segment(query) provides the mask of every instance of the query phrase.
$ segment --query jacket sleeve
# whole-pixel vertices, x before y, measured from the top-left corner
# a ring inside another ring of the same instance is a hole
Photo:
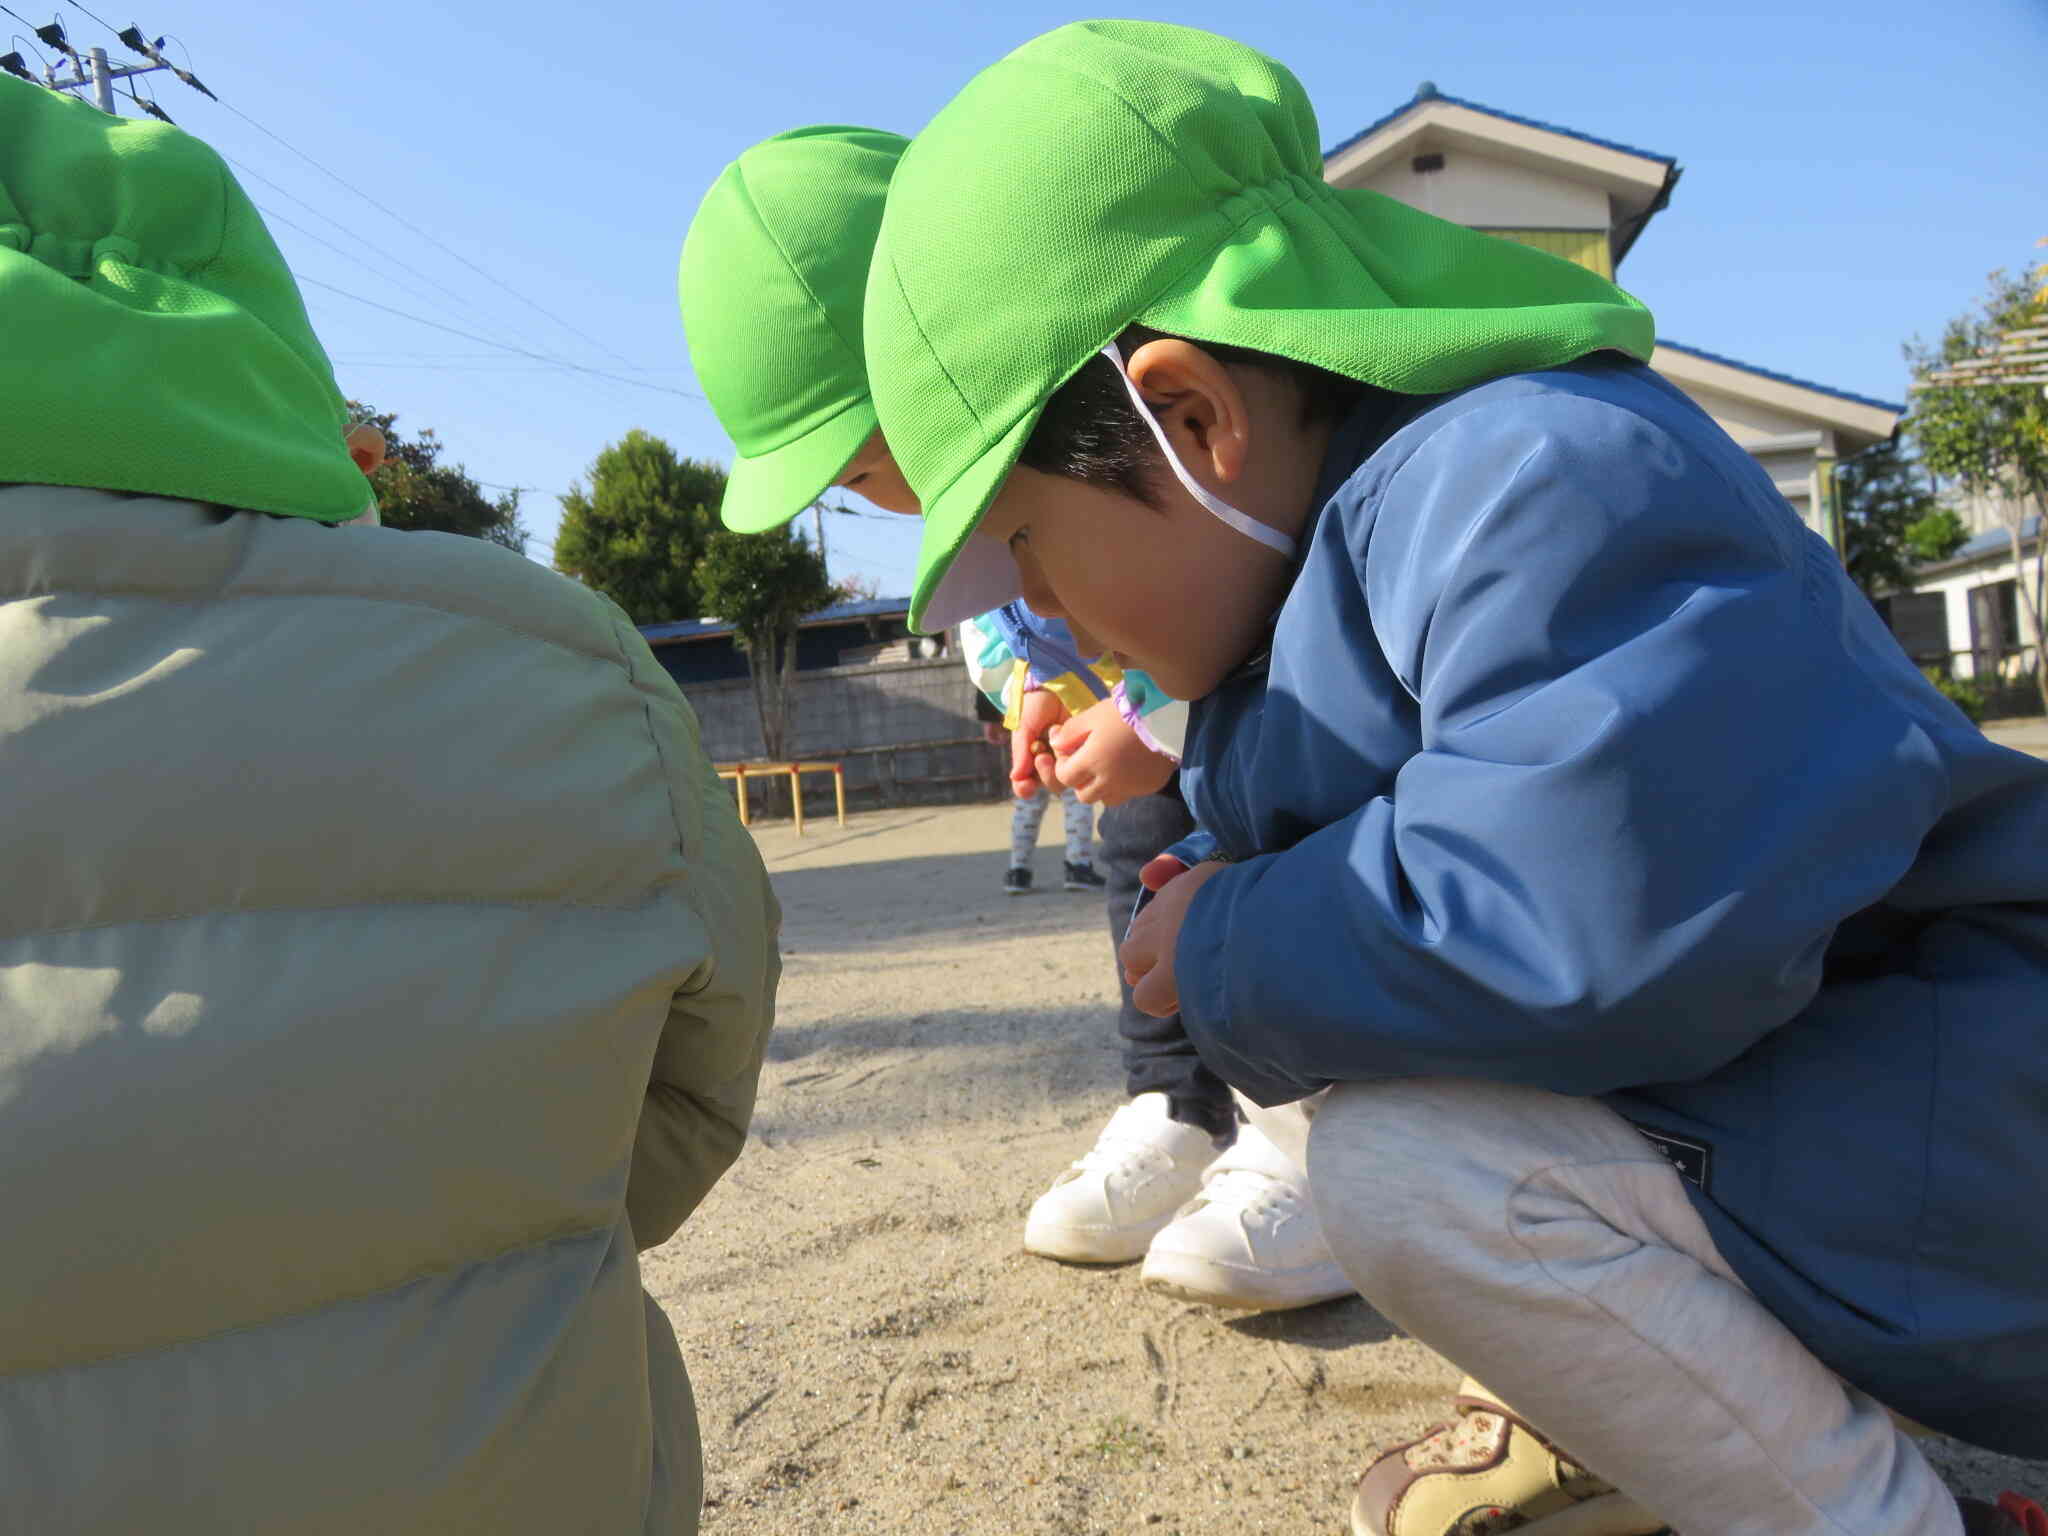
[[[959,628],[960,649],[965,665],[977,690],[999,708],[1005,708],[1009,683],[1021,660],[996,621],[997,615],[992,613],[963,621]]]
[[[1140,669],[1125,669],[1116,683],[1112,696],[1118,700],[1120,712],[1150,750],[1179,762],[1184,754],[1188,712],[1185,702],[1171,698]]]
[[[632,1155],[626,1203],[637,1246],[644,1251],[669,1239],[738,1156],[750,1123],[780,972],[778,945],[780,911],[753,840],[738,822],[733,800],[712,772],[698,745],[693,719],[678,696],[674,728],[662,731],[663,710],[652,711],[689,862],[683,893],[706,955],[674,998],[654,1055]]]
[[[1816,992],[1833,928],[1895,885],[1939,811],[1945,788],[1932,746],[1850,659],[1841,640],[1848,589],[1831,554],[1755,483],[1640,415],[1592,400],[1569,397],[1476,410],[1438,430],[1397,467],[1355,477],[1342,537],[1371,615],[1372,636],[1310,633],[1309,651],[1377,644],[1418,706],[1421,746],[1384,793],[1283,851],[1232,864],[1197,893],[1177,942],[1176,965],[1186,1026],[1214,1070],[1263,1104],[1295,1099],[1332,1081],[1426,1075],[1483,1077],[1583,1095],[1707,1075],[1800,1011]],[[1341,744],[1345,721],[1314,722]]]

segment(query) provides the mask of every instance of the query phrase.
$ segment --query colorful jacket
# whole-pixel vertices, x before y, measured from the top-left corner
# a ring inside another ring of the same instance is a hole
[[[1115,698],[1124,717],[1154,751],[1178,761],[1186,728],[1187,705],[1165,695],[1143,671],[1120,668],[1106,657],[1083,658],[1064,621],[1038,616],[1019,600],[960,625],[963,658],[978,688],[1005,711],[1005,725],[1015,728],[1023,693],[1040,687],[1052,693],[1074,715],[1107,698]]]
[[[478,539],[310,523],[93,490],[0,487],[0,771],[10,843],[0,902],[0,1229],[0,1531],[113,1533],[609,1532],[685,1536],[697,1529],[702,1477],[691,1394],[668,1317],[641,1289],[637,1253],[672,1236],[743,1146],[775,995],[777,911],[758,856],[699,747],[694,715],[622,613],[592,592]]]
[[[1679,392],[1639,364],[1603,358],[1412,404],[1403,421],[1361,412],[1332,439],[1319,514],[1265,656],[1195,705],[1182,784],[1198,820],[1234,859],[1192,902],[1176,951],[1184,1024],[1212,1069],[1263,1104],[1298,1098],[1333,1081],[1469,1075],[1605,1099],[1670,1156],[1730,1265],[1821,1360],[1885,1404],[1930,1426],[2012,1455],[2048,1455],[2048,1227],[2040,1217],[2048,1158],[2048,764],[1993,745],[1920,676],[1824,543],[1803,528],[1757,463]]]

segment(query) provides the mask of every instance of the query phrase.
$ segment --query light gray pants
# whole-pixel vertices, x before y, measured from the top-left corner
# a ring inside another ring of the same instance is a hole
[[[1049,792],[1041,785],[1030,799],[1015,799],[1011,835],[1011,868],[1026,868],[1031,865],[1042,822],[1051,797]],[[1066,863],[1082,865],[1091,865],[1094,822],[1094,807],[1081,801],[1074,789],[1061,790],[1060,797],[1064,819]]]
[[[1601,1103],[1497,1084],[1441,1079],[1337,1085],[1316,1108],[1307,1147],[1312,1195],[1327,1237],[1345,1274],[1386,1317],[1466,1370],[1579,1460],[1688,1536],[1960,1536],[1960,1514],[1925,1458],[1880,1405],[1823,1367],[1751,1294],[1722,1259],[1672,1167],[1619,1116]]]

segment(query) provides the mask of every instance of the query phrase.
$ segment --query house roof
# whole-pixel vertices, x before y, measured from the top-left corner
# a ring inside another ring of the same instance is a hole
[[[2010,534],[2001,526],[1974,535],[1944,560],[1924,564],[1916,568],[1916,576],[1923,578],[1994,556],[2009,556],[2011,547]],[[2022,524],[2021,541],[2023,550],[2029,548],[2042,533],[2043,519],[2036,515]]]
[[[799,622],[799,629],[866,619],[908,615],[911,599],[901,597],[857,600],[838,604],[806,614]],[[734,625],[717,618],[705,618],[637,626],[643,637],[652,645],[691,642],[732,635]]]
[[[1609,232],[1613,260],[1618,265],[1654,214],[1666,206],[1682,172],[1673,158],[1441,93],[1432,82],[1424,82],[1412,99],[1324,153],[1325,175],[1337,180],[1366,172],[1398,152],[1404,142],[1437,136],[1484,143],[1492,153],[1534,164],[1571,163],[1573,176],[1601,187],[1612,200]],[[1389,133],[1402,119],[1416,115],[1414,124]]]
[[[1846,456],[1893,436],[1905,408],[1900,404],[1853,394],[1661,338],[1650,360],[1650,366],[1715,414],[1719,412],[1700,394],[1724,396],[1837,435],[1835,451]]]
[[[1906,404],[1859,395],[1737,360],[1728,357],[1659,337],[1656,346],[1727,367],[1738,369],[1771,380],[1857,404],[1901,415],[1906,411]]]
[[[1676,159],[1549,123],[1496,109],[1467,99],[1451,96],[1439,91],[1433,82],[1423,82],[1412,99],[1323,153],[1326,162],[1379,131],[1419,105],[1429,101],[1440,101],[1522,126],[1556,134],[1606,149],[1675,167]]]

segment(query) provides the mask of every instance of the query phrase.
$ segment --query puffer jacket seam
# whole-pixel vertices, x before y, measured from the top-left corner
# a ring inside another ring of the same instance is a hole
[[[554,909],[614,914],[645,913],[676,898],[666,889],[637,904],[613,904],[549,898],[530,901],[486,900],[459,897],[370,900],[325,905],[215,906],[171,914],[138,916],[99,922],[30,929],[0,935],[0,944],[22,940],[133,927],[168,925],[218,917],[334,914],[362,910],[376,911],[428,907],[441,908],[456,907],[534,912]]]
[[[625,668],[629,682],[641,694],[643,716],[655,754],[662,767],[666,796],[676,834],[676,847],[679,856],[687,863],[691,857],[682,808],[676,800],[676,776],[659,728],[653,717],[652,700],[631,660],[621,626],[630,624],[621,610],[612,620],[612,631],[620,662]],[[678,990],[678,996],[694,996],[707,989],[716,975],[716,955],[709,955]],[[687,891],[683,900],[699,921],[704,921]]]
[[[660,730],[653,717],[652,703],[633,663],[621,632],[623,615],[614,615],[611,621],[611,631],[615,647],[615,659],[625,671],[629,682],[640,696],[643,718],[651,744],[662,769],[665,795],[676,837],[676,849],[686,862],[690,857],[681,806],[676,801],[676,775]]]
[[[315,589],[235,589],[224,586],[207,593],[171,593],[152,587],[93,584],[40,587],[32,591],[15,591],[0,597],[0,605],[55,596],[143,598],[162,602],[209,608],[244,599],[315,601],[332,598],[425,610],[454,619],[476,623],[610,665],[622,666],[630,677],[632,672],[616,649],[609,653],[598,647],[590,647],[480,613],[386,593],[342,587],[326,587]]]
[[[60,1364],[31,1370],[0,1372],[0,1392],[12,1384],[68,1372],[136,1362],[302,1321],[330,1311],[361,1304],[439,1278],[494,1265],[521,1254],[588,1241],[598,1236],[615,1236],[625,1221],[624,1212],[601,1224],[523,1240],[475,1257],[414,1272],[397,1281],[366,1291],[332,1296],[294,1311],[138,1349],[67,1360]]]

